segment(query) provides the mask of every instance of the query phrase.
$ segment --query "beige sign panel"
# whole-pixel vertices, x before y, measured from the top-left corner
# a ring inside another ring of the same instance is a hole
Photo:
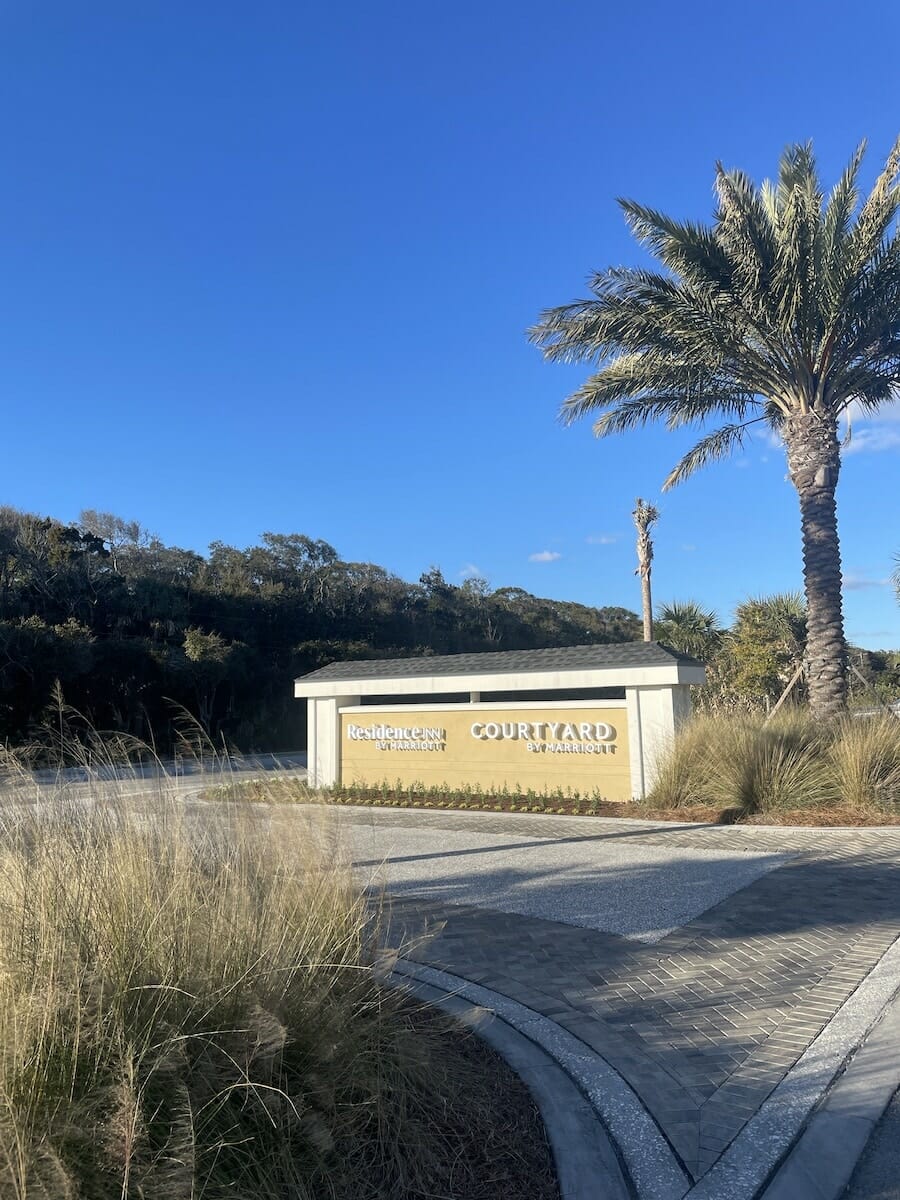
[[[454,708],[353,709],[341,712],[341,783],[403,782],[453,788],[480,785],[485,791],[504,787],[540,792],[569,789],[580,795],[600,794],[605,800],[628,801],[632,798],[626,713],[625,707],[527,706],[502,708],[470,706]]]

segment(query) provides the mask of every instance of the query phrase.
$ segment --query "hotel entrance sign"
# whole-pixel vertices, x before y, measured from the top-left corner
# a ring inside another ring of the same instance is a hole
[[[307,699],[310,781],[317,785],[392,782],[547,791],[560,789],[622,801],[643,796],[652,778],[656,758],[690,710],[689,686],[705,681],[702,664],[654,643],[624,644],[377,661],[336,663],[296,680],[295,695]]]

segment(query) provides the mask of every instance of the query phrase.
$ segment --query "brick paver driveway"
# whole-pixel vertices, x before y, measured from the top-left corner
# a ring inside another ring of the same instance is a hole
[[[631,1085],[694,1181],[704,1175],[899,934],[900,915],[900,830],[818,830],[661,826],[605,820],[359,809],[342,811],[341,820],[354,846],[387,845],[384,879],[390,892],[392,863],[405,864],[402,889],[391,898],[388,944],[405,946],[404,955],[493,989],[554,1020],[602,1055]],[[647,885],[665,891],[665,855],[695,854],[699,876],[724,854],[755,856],[762,864],[748,883],[735,868],[735,880],[710,907],[656,939],[605,931],[601,912],[593,927],[523,911],[521,882],[529,864],[517,868],[508,906],[501,885],[493,887],[490,904],[468,902],[459,881],[467,865],[453,862],[452,888],[440,873],[410,879],[408,861],[470,856],[472,888],[477,890],[477,866],[484,863],[479,838],[489,856],[523,844],[538,868],[543,847],[568,845],[590,855],[599,880],[612,845],[657,858]],[[450,848],[462,833],[477,843],[469,851]],[[422,853],[423,840],[431,841],[433,852]],[[406,853],[411,837],[416,853]]]

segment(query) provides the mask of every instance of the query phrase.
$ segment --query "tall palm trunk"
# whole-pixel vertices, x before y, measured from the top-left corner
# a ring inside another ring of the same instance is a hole
[[[840,548],[837,529],[835,493],[840,467],[840,452],[835,419],[808,413],[789,418],[784,430],[790,477],[799,495],[808,629],[806,655],[810,707],[817,716],[829,717],[846,708],[847,690],[847,658],[843,627]]]
[[[636,502],[636,507],[632,515],[638,532],[637,543],[638,568],[635,573],[639,575],[641,580],[643,627],[643,640],[648,642],[653,640],[653,627],[651,585],[651,578],[653,551],[650,529],[658,518],[658,510],[652,505],[644,503],[639,497]]]

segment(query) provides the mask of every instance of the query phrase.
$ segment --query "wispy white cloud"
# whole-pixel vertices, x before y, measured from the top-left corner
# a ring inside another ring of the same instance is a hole
[[[463,580],[471,578],[482,578],[482,572],[479,567],[472,563],[465,563],[458,573],[458,577]]]
[[[681,546],[681,550],[685,552],[693,552],[697,549],[696,545],[688,543],[682,543]]]
[[[593,545],[610,545],[616,543],[619,539],[620,535],[607,533],[597,533],[589,535],[586,539],[587,543]]]
[[[529,555],[529,561],[537,563],[547,563],[559,560],[563,555],[559,552],[546,550]]]
[[[842,577],[842,583],[845,590],[863,590],[890,586],[891,582],[890,578],[873,578],[861,572],[854,572],[850,571],[844,573]]]
[[[841,423],[841,437],[845,439],[849,428],[849,442],[844,448],[844,454],[850,454],[885,451],[900,448],[900,402],[896,401],[885,406],[875,414],[868,415],[855,403],[851,405],[846,416]]]
[[[883,451],[897,448],[900,444],[900,426],[892,426],[888,423],[875,422],[859,429],[853,428],[849,443],[844,448],[844,454],[851,454]]]

